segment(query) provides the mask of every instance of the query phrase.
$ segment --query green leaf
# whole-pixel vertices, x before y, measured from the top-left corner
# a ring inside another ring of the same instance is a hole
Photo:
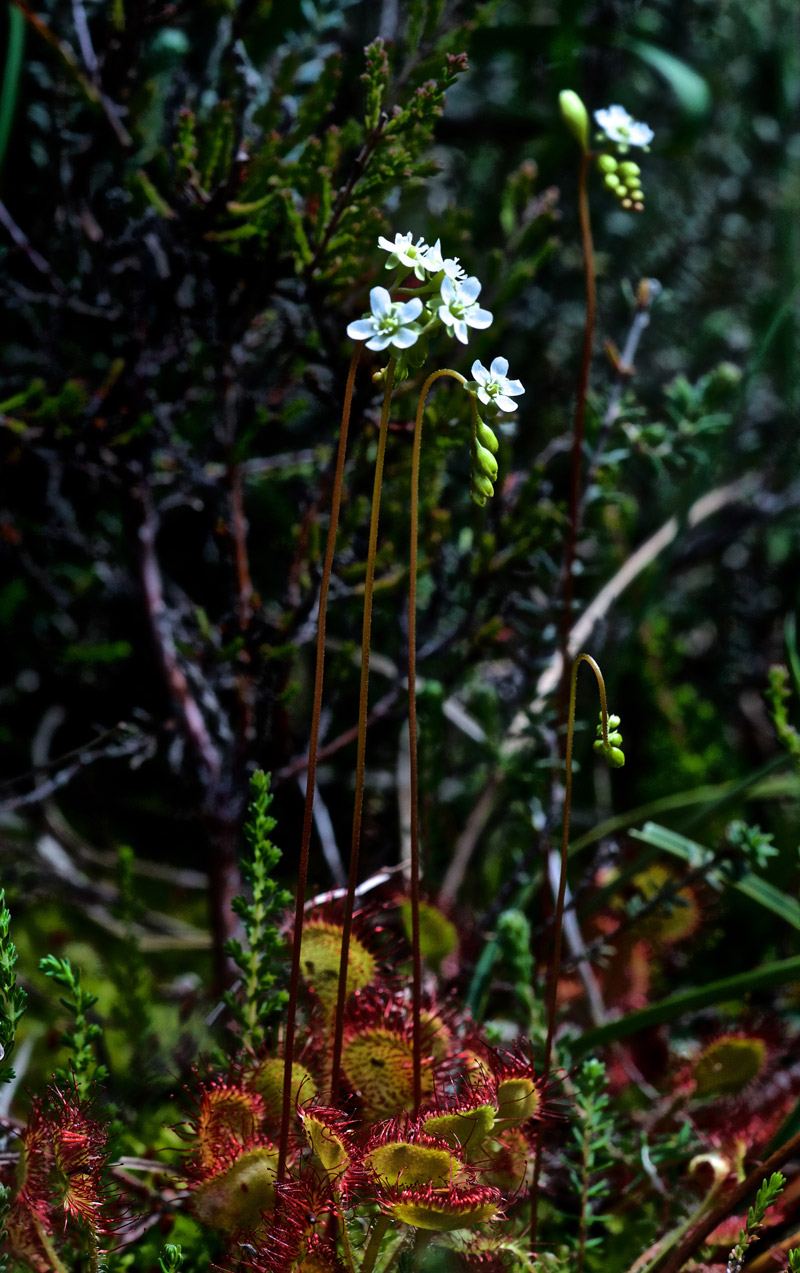
[[[622,38],[619,42],[622,47],[637,56],[666,80],[679,102],[685,114],[696,119],[706,116],[710,111],[712,100],[710,88],[704,79],[683,61],[660,47],[644,41]]]
[[[784,893],[762,878],[747,871],[740,879],[730,881],[730,886],[780,917],[796,929],[800,931],[800,904],[792,897]],[[641,831],[631,831],[632,837],[680,858],[693,867],[701,865],[710,854],[710,850],[690,839],[658,824],[647,822]]]
[[[785,960],[769,962],[758,968],[676,994],[586,1033],[571,1044],[573,1055],[579,1055],[712,1005],[739,999],[756,991],[769,989],[792,983],[800,974],[800,955]]]

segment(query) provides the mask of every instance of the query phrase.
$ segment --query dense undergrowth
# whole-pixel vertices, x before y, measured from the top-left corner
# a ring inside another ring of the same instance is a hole
[[[8,31],[0,107],[2,559],[2,911],[0,915],[0,1176],[6,1269],[439,1271],[457,1267],[674,1273],[684,1268],[798,1269],[798,906],[797,381],[800,30],[789,0],[686,6],[458,0],[202,0],[11,2],[0,16]]]

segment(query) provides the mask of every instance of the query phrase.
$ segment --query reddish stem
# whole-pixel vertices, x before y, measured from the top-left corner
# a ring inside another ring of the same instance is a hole
[[[347,376],[325,555],[321,580],[319,601],[315,681],[298,880],[288,1004],[284,1044],[284,1063],[282,1117],[277,1172],[278,1183],[284,1179],[291,1117],[292,1067],[300,970],[300,959],[312,822],[324,674],[327,599],[332,569],[342,492],[344,467],[355,376],[363,345],[359,343],[354,351]]]
[[[416,1117],[421,1101],[421,977],[419,863],[418,752],[416,702],[416,604],[418,561],[419,479],[424,408],[429,390],[436,380],[445,376],[455,379],[462,385],[466,383],[465,378],[449,369],[442,369],[431,374],[423,384],[418,400],[413,448],[410,508],[410,562],[408,608],[408,709],[409,731],[410,805],[410,881],[412,929],[413,1043],[413,1087],[414,1113]],[[476,403],[471,399],[474,417]]]
[[[565,786],[559,880],[554,921],[554,943],[552,961],[549,971],[547,1026],[542,1072],[546,1081],[551,1064],[561,961],[563,917],[566,891],[569,837],[572,791],[572,765],[577,675],[581,662],[587,662],[594,673],[598,686],[601,704],[602,736],[604,743],[608,746],[608,715],[605,685],[601,670],[593,657],[584,652],[577,655],[571,666],[565,766]],[[541,1165],[541,1144],[537,1133],[534,1174],[531,1190],[531,1245],[535,1242],[537,1230],[539,1187]]]
[[[586,307],[582,348],[574,415],[569,516],[565,562],[561,648],[562,652],[562,677],[561,688],[562,710],[565,704],[569,677],[569,638],[572,625],[572,605],[574,593],[574,567],[580,508],[581,477],[586,410],[594,333],[596,306],[596,282],[588,194],[588,171],[593,155],[585,151],[581,157],[578,185],[578,206],[585,275]]]
[[[391,358],[386,370],[385,389],[378,439],[365,581],[362,632],[362,647],[354,807],[348,883],[342,929],[340,962],[331,1074],[331,1101],[336,1102],[340,1079],[349,953],[358,871],[364,791],[372,607],[380,504],[384,462],[388,432],[391,397],[396,360]]]

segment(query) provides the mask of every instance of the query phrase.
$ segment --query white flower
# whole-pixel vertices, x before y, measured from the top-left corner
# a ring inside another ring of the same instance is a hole
[[[479,307],[476,301],[481,289],[480,281],[472,275],[462,282],[457,282],[446,276],[441,283],[441,297],[443,304],[439,306],[438,315],[445,326],[454,328],[454,334],[460,342],[466,344],[468,339],[467,327],[479,329],[488,328],[493,320],[492,313]]]
[[[397,233],[393,243],[381,235],[378,240],[378,246],[391,253],[385,267],[391,270],[401,263],[412,269],[418,279],[423,280],[426,275],[425,255],[429,250],[428,245],[420,237],[414,245],[413,236],[410,232],[404,235]]]
[[[466,272],[459,262],[459,258],[442,258],[440,239],[434,245],[429,247],[423,259],[423,264],[431,273],[436,274],[442,271],[450,278],[457,282],[463,280],[467,277]]]
[[[653,130],[646,124],[635,121],[624,108],[618,105],[612,105],[606,109],[594,111],[594,118],[609,140],[625,145],[632,145],[646,148],[652,140],[654,136]]]
[[[509,412],[515,411],[518,405],[511,399],[524,393],[524,389],[520,381],[507,379],[508,361],[502,357],[495,357],[488,370],[477,359],[472,366],[472,376],[477,385],[477,397],[485,404],[494,404],[500,411]]]
[[[400,349],[406,349],[416,343],[419,333],[410,326],[422,311],[422,302],[418,297],[405,302],[392,302],[390,294],[384,287],[374,287],[370,292],[371,316],[350,323],[347,328],[347,335],[354,340],[366,340],[367,349],[381,351],[391,344]]]

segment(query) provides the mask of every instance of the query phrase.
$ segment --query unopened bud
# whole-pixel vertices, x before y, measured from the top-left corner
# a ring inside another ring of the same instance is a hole
[[[564,90],[559,95],[559,105],[562,117],[566,126],[585,153],[588,149],[589,137],[589,118],[587,110],[579,96],[573,90]]]
[[[597,163],[598,168],[601,172],[609,174],[617,173],[618,165],[616,158],[609,154],[602,154],[598,156]],[[623,165],[619,166],[621,171]]]

